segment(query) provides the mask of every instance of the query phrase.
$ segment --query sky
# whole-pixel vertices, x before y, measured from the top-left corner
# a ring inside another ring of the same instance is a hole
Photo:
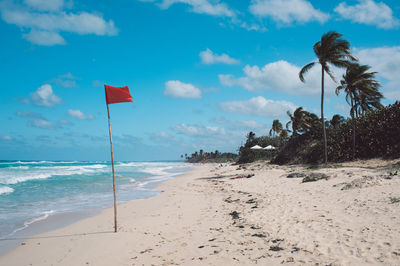
[[[115,159],[127,161],[179,160],[181,154],[190,154],[197,150],[228,152],[236,152],[250,130],[258,136],[267,135],[274,119],[278,119],[285,125],[288,120],[287,111],[293,112],[298,106],[320,115],[320,96],[321,70],[318,65],[307,74],[305,83],[299,82],[298,73],[301,67],[316,60],[312,47],[327,31],[338,31],[351,45],[351,52],[364,64],[371,66],[382,86],[381,90],[385,97],[382,103],[388,105],[400,98],[400,2],[396,0],[353,0],[335,1],[295,0],[118,0],[112,1],[44,0],[2,0],[0,4],[0,30],[2,34],[0,61],[1,92],[0,103],[0,160],[110,160],[110,147],[104,89],[104,83],[113,86],[129,86],[134,103],[110,104]],[[325,116],[329,119],[336,113],[349,117],[349,108],[343,94],[336,96],[334,90],[339,85],[326,76]],[[335,69],[335,78],[340,81],[343,70]]]

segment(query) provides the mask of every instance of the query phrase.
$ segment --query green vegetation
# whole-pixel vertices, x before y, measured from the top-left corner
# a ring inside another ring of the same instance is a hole
[[[355,159],[356,127],[356,119],[359,115],[371,110],[382,107],[380,100],[383,96],[378,90],[380,86],[379,82],[374,80],[376,72],[366,72],[370,67],[366,65],[361,65],[354,63],[347,68],[346,72],[341,81],[341,85],[336,88],[336,94],[338,95],[342,89],[346,94],[346,100],[351,107],[350,114],[353,122],[352,129],[352,158]]]
[[[260,137],[256,137],[255,133],[251,132],[247,135],[247,139],[245,145],[239,148],[239,156],[238,163],[245,163],[254,161],[260,159],[270,159],[274,158],[277,154],[277,150],[251,150],[250,148],[256,145],[263,147],[267,147],[265,146],[271,145],[275,147],[279,147],[283,145],[288,140],[282,132],[286,132],[287,131],[282,129],[279,136],[275,137],[265,136]]]
[[[204,152],[201,148],[199,152],[192,153],[189,157],[186,153],[185,156],[185,160],[190,163],[209,162],[219,163],[233,161],[237,160],[238,156],[237,154],[231,153],[221,153],[217,150],[214,152]]]
[[[367,159],[379,157],[386,157],[395,158],[400,156],[400,102],[396,102],[395,104],[358,114],[354,119],[345,119],[339,115],[334,115],[330,121],[326,122],[327,140],[327,153],[329,161],[334,162],[341,162],[356,159]],[[247,136],[246,144],[239,148],[239,163],[245,163],[254,161],[258,159],[270,159],[274,163],[280,164],[299,163],[308,163],[312,164],[323,163],[323,142],[320,137],[322,133],[322,126],[320,120],[313,114],[298,108],[294,113],[304,112],[300,115],[293,115],[298,119],[293,119],[288,125],[292,125],[292,134],[290,137],[281,135],[274,137],[265,136],[257,137],[251,131]],[[259,145],[264,147],[270,144],[278,148],[274,152],[264,151],[256,151],[249,149],[255,145]],[[357,123],[357,131],[352,130]],[[287,133],[290,130],[282,130]],[[356,140],[355,145],[353,145],[355,138]]]
[[[400,197],[390,197],[390,200],[392,204],[397,203],[399,203],[400,201]]]
[[[327,124],[327,137],[328,155],[329,161],[336,162],[341,162],[351,160],[355,158],[362,159],[367,159],[379,157],[388,157],[395,158],[400,156],[400,101],[394,104],[374,110],[366,112],[353,119],[349,119],[337,124],[331,122]],[[319,137],[322,131],[321,127],[316,127],[304,134],[291,137],[289,141],[280,151],[278,155],[274,158],[273,162],[278,164],[297,163],[322,163],[322,149],[323,145]],[[349,135],[356,121],[357,127],[357,131]],[[355,149],[353,152],[353,134],[355,134],[356,141]]]
[[[390,177],[397,176],[398,175],[398,171],[396,171],[392,173],[391,171],[389,174]]]
[[[269,137],[276,137],[277,133],[278,135],[282,132],[283,128],[283,127],[279,120],[274,120],[270,131],[269,133]]]

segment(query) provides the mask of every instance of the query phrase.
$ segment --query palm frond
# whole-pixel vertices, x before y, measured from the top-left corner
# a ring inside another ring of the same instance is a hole
[[[336,79],[328,66],[326,65],[324,68],[324,70],[330,77],[335,83],[337,83]]]
[[[341,90],[345,89],[344,88],[344,87],[345,86],[342,85],[338,86],[335,90],[336,95],[339,95]]]
[[[305,82],[304,77],[304,76],[315,64],[315,62],[312,62],[308,64],[301,69],[299,73],[299,79],[303,82]]]
[[[290,132],[292,131],[290,130],[289,127],[292,122],[291,120],[287,122],[286,125],[286,130]]]

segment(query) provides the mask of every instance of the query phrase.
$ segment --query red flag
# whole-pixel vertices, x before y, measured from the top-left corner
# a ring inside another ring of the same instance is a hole
[[[120,87],[114,87],[104,84],[105,90],[106,99],[106,103],[109,104],[124,102],[132,102],[132,97],[129,91],[129,90],[128,86]]]

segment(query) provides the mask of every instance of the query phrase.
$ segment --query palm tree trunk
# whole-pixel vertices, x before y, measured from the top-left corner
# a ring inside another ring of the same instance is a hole
[[[356,126],[355,128],[355,123],[354,108],[353,99],[351,96],[351,110],[352,124],[353,128],[352,133],[352,158],[354,161],[355,157],[355,132]]]
[[[321,65],[322,72],[321,85],[321,116],[323,133],[323,137],[324,153],[324,164],[327,164],[327,144],[326,131],[325,124],[323,107],[324,105],[324,68],[322,64]]]
[[[358,118],[359,116],[358,108],[355,108],[355,118]],[[357,104],[356,96],[354,96],[354,101],[356,106],[359,106],[359,101]]]

